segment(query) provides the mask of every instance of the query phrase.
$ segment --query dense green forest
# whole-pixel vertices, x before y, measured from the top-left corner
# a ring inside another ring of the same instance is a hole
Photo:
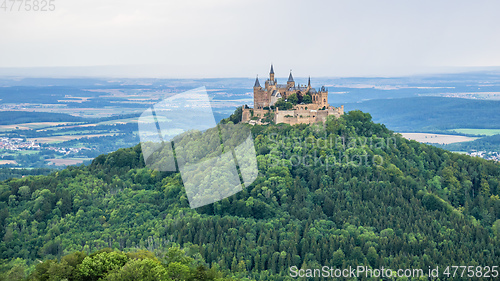
[[[173,246],[161,254],[161,258],[146,250],[131,251],[126,253],[108,248],[102,249],[89,255],[84,252],[76,252],[66,255],[59,259],[40,261],[29,270],[25,262],[21,259],[16,259],[7,264],[0,267],[4,272],[0,277],[1,281],[20,280],[40,281],[47,280],[71,280],[92,281],[96,280],[119,281],[167,281],[182,280],[197,281],[208,280],[227,281],[235,279],[226,276],[230,274],[220,270],[215,266],[209,269],[205,265],[199,253],[186,251],[177,246]],[[27,270],[30,274],[25,278]]]
[[[1,275],[10,280],[22,280],[24,274],[33,280],[57,280],[42,277],[53,268],[72,266],[70,280],[79,280],[84,260],[105,248],[112,248],[114,255],[123,257],[120,266],[112,267],[107,274],[95,278],[113,278],[124,271],[128,262],[140,263],[132,254],[142,248],[153,253],[159,258],[150,257],[154,262],[134,266],[158,266],[158,272],[170,272],[164,258],[171,248],[181,246],[197,265],[187,265],[191,274],[200,268],[219,276],[260,280],[289,280],[289,267],[318,268],[324,265],[340,268],[361,265],[394,269],[440,267],[456,265],[473,266],[496,266],[500,264],[500,165],[494,162],[453,153],[435,147],[404,139],[382,125],[373,123],[369,114],[358,111],[352,111],[338,119],[332,118],[323,124],[289,126],[285,124],[252,127],[259,170],[258,178],[242,191],[218,202],[190,210],[180,173],[153,171],[145,167],[140,145],[97,157],[89,166],[72,167],[44,176],[30,176],[20,179],[10,179],[0,183],[0,243]],[[225,122],[237,121],[238,111]],[[184,277],[172,280],[190,280]]]
[[[0,181],[2,181],[6,180],[10,178],[22,178],[23,176],[36,175],[46,175],[53,171],[54,170],[46,168],[28,169],[18,169],[0,168]]]

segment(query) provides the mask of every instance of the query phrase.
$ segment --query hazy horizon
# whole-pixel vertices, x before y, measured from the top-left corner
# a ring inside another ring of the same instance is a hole
[[[50,12],[18,11],[0,11],[0,33],[2,40],[0,47],[0,67],[3,75],[16,75],[20,68],[29,67],[40,72],[30,75],[43,76],[45,71],[57,76],[66,75],[80,76],[200,78],[205,77],[251,77],[267,75],[270,63],[274,63],[277,76],[287,77],[290,68],[296,77],[330,77],[401,76],[430,73],[441,73],[457,68],[500,66],[500,19],[497,15],[500,5],[499,1],[431,1],[405,2],[390,0],[376,1],[232,1],[222,0],[200,1],[147,1],[143,2],[115,0],[107,1],[55,1],[55,10]]]
[[[228,79],[232,78],[237,79],[253,79],[257,76],[226,76],[182,75],[172,75],[166,74],[165,67],[139,65],[139,66],[117,66],[93,66],[51,67],[0,67],[0,78],[83,78],[98,78],[149,79]],[[380,74],[352,75],[320,75],[316,76],[308,75],[296,75],[292,69],[292,74],[297,78],[306,78],[310,76],[314,78],[383,78],[390,78],[420,76],[444,75],[448,74],[500,72],[500,66],[490,66],[486,67],[440,67],[405,72]],[[258,77],[265,80],[268,76],[269,69],[263,67],[262,72],[257,73]],[[288,78],[289,70],[285,72],[276,72],[276,77],[281,80]],[[306,71],[299,71],[303,74]]]

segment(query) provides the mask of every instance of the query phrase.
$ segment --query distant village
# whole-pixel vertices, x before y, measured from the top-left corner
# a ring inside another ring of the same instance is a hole
[[[489,160],[494,160],[500,162],[500,153],[495,151],[473,151],[475,152],[467,153],[466,153],[467,155],[475,157],[478,157]]]
[[[48,146],[44,145],[42,146],[38,143],[34,141],[29,140],[25,140],[21,138],[10,138],[2,137],[0,140],[0,149],[15,151],[28,150],[49,150],[66,155],[79,152],[83,150],[92,150],[89,148],[83,147],[73,148],[52,146]]]

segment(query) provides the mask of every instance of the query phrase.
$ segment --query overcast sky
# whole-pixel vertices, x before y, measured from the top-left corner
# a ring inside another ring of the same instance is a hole
[[[97,75],[171,77],[244,77],[267,76],[270,62],[274,63],[277,77],[286,77],[291,68],[295,76],[389,76],[441,71],[455,67],[486,66],[500,66],[500,1],[464,1],[448,0],[416,1],[396,0],[392,1],[354,0],[330,1],[276,1],[180,0],[176,1],[120,0],[54,0],[56,8],[54,12],[17,12],[17,2],[13,12],[0,10],[0,68],[23,67],[127,66],[118,68],[82,68],[78,74]]]

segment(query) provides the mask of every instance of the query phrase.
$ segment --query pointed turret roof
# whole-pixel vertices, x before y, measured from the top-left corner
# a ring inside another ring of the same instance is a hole
[[[294,82],[294,81],[291,71],[290,72],[289,77],[287,82]]]
[[[310,75],[308,81],[308,86],[310,87],[311,86]]]
[[[272,63],[271,65],[270,74],[274,74],[273,65]]]
[[[259,81],[258,76],[257,77],[254,85],[254,89],[256,87],[261,87]]]

